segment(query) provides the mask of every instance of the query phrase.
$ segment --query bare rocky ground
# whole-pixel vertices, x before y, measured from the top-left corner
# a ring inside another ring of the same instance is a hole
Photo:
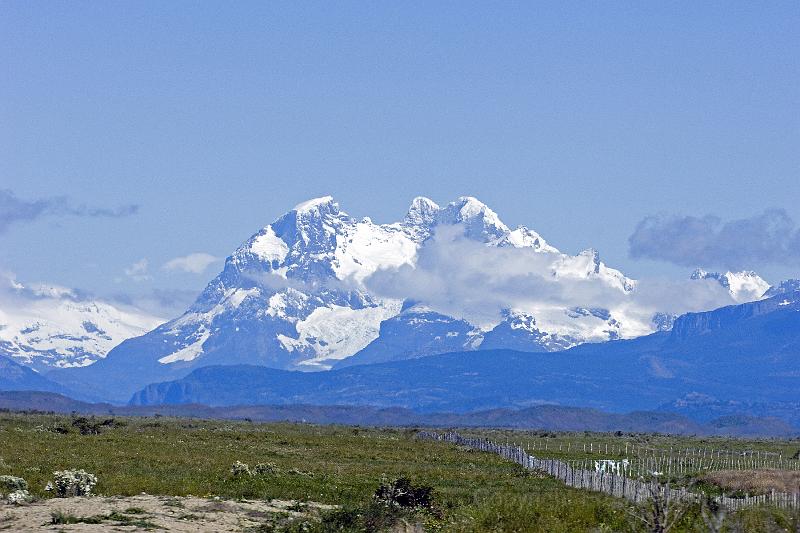
[[[75,532],[167,530],[177,532],[217,532],[256,531],[270,523],[274,524],[292,521],[314,520],[319,513],[334,506],[312,503],[274,500],[269,502],[259,501],[232,501],[194,497],[170,497],[146,495],[129,497],[101,497],[52,498],[21,506],[0,504],[0,531],[62,531]]]

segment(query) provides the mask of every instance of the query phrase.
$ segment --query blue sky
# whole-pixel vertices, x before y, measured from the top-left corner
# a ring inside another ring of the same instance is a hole
[[[199,290],[219,265],[197,274],[162,268],[168,261],[198,251],[222,258],[253,233],[302,200],[331,193],[348,213],[382,222],[400,219],[414,195],[426,195],[443,204],[461,195],[475,195],[496,210],[508,225],[527,224],[565,252],[595,246],[606,262],[634,277],[685,276],[692,270],[673,257],[630,256],[628,238],[642,220],[651,215],[719,216],[718,229],[727,221],[761,216],[766,209],[779,208],[791,224],[800,216],[800,2],[537,3],[397,2],[330,3],[280,2],[15,2],[0,3],[0,187],[42,212],[10,221],[0,235],[0,268],[25,281],[49,281],[106,295]],[[777,252],[762,260],[758,247],[744,259],[771,281],[800,275],[800,261]],[[698,225],[667,222],[677,239],[697,238],[681,229]],[[760,238],[755,230],[743,236],[743,247]]]

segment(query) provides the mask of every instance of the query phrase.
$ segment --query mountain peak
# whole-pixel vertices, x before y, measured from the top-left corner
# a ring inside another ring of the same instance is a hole
[[[456,201],[449,203],[447,207],[440,211],[439,221],[446,224],[462,224],[465,228],[465,236],[486,242],[494,241],[507,235],[511,231],[500,219],[496,213],[485,204],[476,198],[469,196],[462,196]]]
[[[441,209],[439,205],[427,197],[418,196],[413,199],[404,220],[406,224],[413,225],[431,225],[435,223],[438,214]]]
[[[300,214],[311,212],[328,211],[338,213],[339,207],[332,196],[329,195],[311,199],[300,203],[295,206],[292,211],[296,212]]]
[[[754,271],[746,271],[734,272],[728,271],[724,273],[714,272],[708,272],[701,268],[698,268],[691,274],[690,279],[695,280],[715,280],[724,288],[726,288],[736,302],[742,303],[763,298],[771,286]]]
[[[450,206],[456,207],[459,213],[463,219],[468,219],[482,216],[480,217],[495,219],[499,222],[499,218],[496,213],[487,206],[487,205],[476,198],[471,196],[460,196],[457,201],[451,203]]]
[[[591,261],[591,271],[596,274],[600,272],[601,261],[599,251],[593,248],[589,248],[579,253],[579,256],[587,258]]]

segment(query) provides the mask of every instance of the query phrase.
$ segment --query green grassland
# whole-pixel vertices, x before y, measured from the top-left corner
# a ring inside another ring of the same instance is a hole
[[[94,492],[107,495],[133,495],[137,494],[215,496],[232,499],[287,499],[339,505],[342,509],[309,526],[311,531],[357,531],[387,525],[397,518],[424,525],[426,531],[641,531],[643,527],[628,504],[605,495],[568,488],[556,481],[526,470],[495,455],[462,449],[448,444],[417,439],[414,430],[257,423],[163,418],[118,418],[98,429],[99,434],[82,434],[69,417],[61,416],[2,413],[0,417],[0,473],[24,477],[37,497],[51,497],[43,490],[55,470],[78,468],[96,474],[100,481]],[[409,477],[416,484],[434,487],[434,508],[396,513],[376,511],[371,497],[383,481]],[[797,531],[799,518],[785,511],[755,509],[728,517],[728,531]],[[275,468],[264,476],[232,476],[231,465],[238,460],[248,464],[273,463]],[[698,509],[690,509],[674,531],[703,531]],[[595,435],[596,440],[620,437]]]
[[[749,457],[756,453],[766,456],[773,461],[780,459],[794,468],[800,467],[800,439],[748,438],[732,438],[716,436],[692,436],[664,435],[648,433],[621,433],[563,432],[487,429],[467,429],[458,431],[465,436],[475,436],[489,438],[498,442],[513,442],[531,450],[535,449],[537,455],[549,458],[570,459],[606,457],[625,457],[624,453],[618,453],[627,448],[632,452],[634,447],[671,453],[675,455],[689,449],[695,451],[712,450],[737,454],[744,454]]]
[[[486,438],[501,443],[514,443],[539,458],[561,460],[578,468],[593,469],[593,461],[600,459],[629,459],[628,477],[657,479],[663,483],[668,482],[673,486],[682,486],[713,495],[723,494],[725,488],[712,486],[704,482],[705,475],[713,471],[734,471],[761,472],[765,471],[800,472],[800,439],[779,439],[769,438],[753,439],[716,437],[693,437],[639,433],[635,434],[615,433],[561,432],[478,429],[460,430],[463,436]],[[662,472],[657,476],[649,475],[650,470]],[[746,494],[742,491],[733,491],[741,496]]]

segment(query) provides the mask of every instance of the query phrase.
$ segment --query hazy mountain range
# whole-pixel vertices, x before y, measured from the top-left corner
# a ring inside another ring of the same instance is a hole
[[[506,407],[521,408],[539,404],[552,404],[588,407],[617,412],[663,407],[698,415],[697,407],[708,404],[716,415],[743,413],[763,416],[775,411],[794,424],[800,426],[800,292],[794,291],[764,300],[680,317],[671,332],[661,332],[637,339],[585,344],[559,353],[533,353],[505,350],[458,352],[402,361],[350,367],[325,373],[304,373],[250,366],[211,366],[197,369],[183,379],[150,385],[132,397],[133,405],[196,403],[215,405],[304,403],[397,406],[423,411],[465,411]]]
[[[25,287],[11,278],[0,294],[0,349],[5,377],[0,387],[48,390],[87,399],[146,404],[198,402],[212,405],[310,403],[371,405],[458,411],[552,403],[588,406],[617,411],[672,405],[676,410],[704,399],[722,415],[734,412],[732,404],[752,413],[768,403],[797,401],[793,386],[797,348],[793,327],[799,282],[791,279],[773,288],[753,271],[712,273],[698,268],[687,280],[665,284],[631,279],[602,262],[596,250],[567,255],[527,227],[508,228],[490,208],[473,197],[463,197],[443,207],[425,198],[415,198],[403,220],[385,225],[348,216],[330,196],[304,202],[255,233],[228,257],[223,268],[184,314],[168,321],[52,286]],[[742,403],[732,388],[740,385],[752,394]],[[744,368],[751,381],[737,384]]]

